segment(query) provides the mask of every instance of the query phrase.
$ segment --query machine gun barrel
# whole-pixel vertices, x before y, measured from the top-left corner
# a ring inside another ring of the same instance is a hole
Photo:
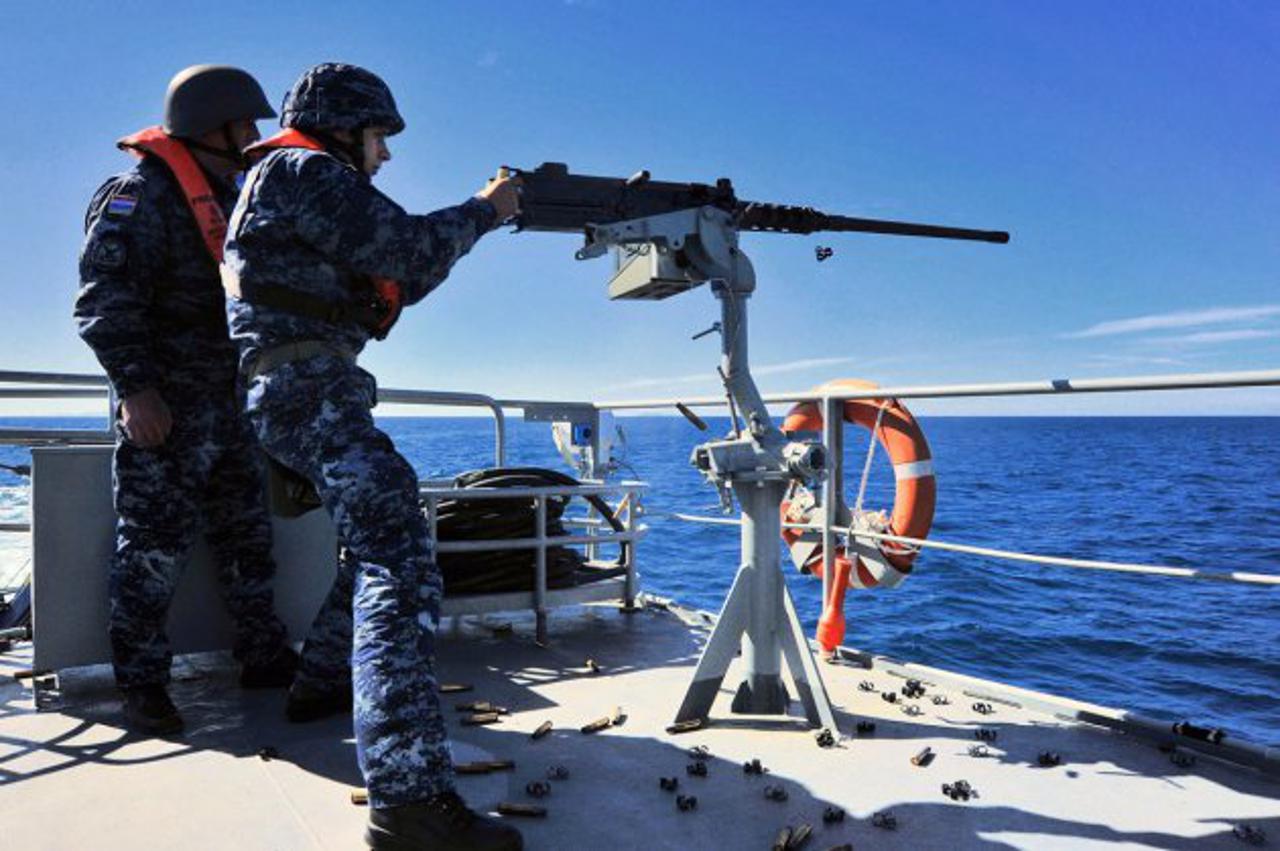
[[[585,233],[590,225],[602,225],[712,205],[733,215],[737,230],[746,231],[806,234],[825,231],[874,233],[1007,243],[1010,235],[1003,232],[831,215],[809,207],[738,201],[731,181],[723,177],[713,184],[662,182],[652,180],[646,170],[629,178],[573,175],[564,163],[544,163],[534,170],[508,169],[521,180],[521,211],[514,222],[519,230]]]
[[[827,214],[813,208],[748,202],[739,204],[735,220],[739,230],[748,231],[805,234],[817,232],[856,232],[978,241],[1002,244],[1009,242],[1009,234],[1005,232],[864,218]]]

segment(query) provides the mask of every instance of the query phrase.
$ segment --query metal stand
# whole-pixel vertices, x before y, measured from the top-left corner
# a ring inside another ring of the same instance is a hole
[[[726,496],[725,487],[731,488],[742,509],[741,565],[676,716],[676,722],[707,718],[729,666],[741,645],[744,674],[730,708],[736,714],[786,714],[789,700],[780,672],[784,656],[809,722],[816,726],[837,730],[829,699],[781,572],[779,539],[781,530],[780,506],[789,481],[799,475],[815,473],[822,465],[821,450],[802,444],[788,444],[784,435],[772,423],[747,367],[746,299],[751,288],[715,280],[713,290],[722,305],[722,367],[730,393],[746,420],[748,433],[727,440],[710,442],[695,449],[694,462]]]
[[[730,664],[742,646],[744,677],[731,707],[735,713],[786,714],[789,700],[781,676],[782,659],[786,660],[810,723],[836,731],[829,700],[783,579],[780,563],[780,506],[787,487],[794,480],[813,481],[822,474],[826,456],[820,444],[789,441],[773,423],[749,371],[746,302],[755,287],[754,269],[738,246],[737,223],[732,213],[711,205],[587,227],[586,243],[575,256],[582,260],[601,256],[610,248],[617,249],[615,273],[608,287],[611,299],[663,299],[709,282],[721,306],[722,374],[730,399],[745,420],[745,429],[695,448],[691,461],[721,493],[722,504],[729,509],[735,494],[743,512],[740,568],[675,720],[706,719]]]

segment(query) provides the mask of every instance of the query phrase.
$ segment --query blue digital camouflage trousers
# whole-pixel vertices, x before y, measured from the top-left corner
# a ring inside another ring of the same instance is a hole
[[[233,653],[242,663],[259,664],[271,660],[285,643],[285,628],[274,613],[272,585],[275,567],[271,554],[271,522],[265,499],[262,459],[248,423],[240,413],[229,388],[225,400],[210,400],[211,389],[200,388],[201,395],[175,393],[172,387],[164,391],[175,423],[163,445],[144,449],[118,438],[113,460],[113,496],[118,517],[116,547],[109,574],[109,634],[117,683],[124,688],[167,684],[172,656],[164,624],[184,563],[202,527],[214,558],[223,598],[235,628]]]
[[[343,641],[342,606],[350,593],[352,617],[350,654],[356,748],[372,807],[389,807],[415,802],[453,788],[453,766],[434,673],[434,638],[440,616],[442,582],[427,524],[419,505],[417,477],[410,464],[396,451],[391,439],[374,425],[371,410],[376,394],[373,377],[345,359],[328,355],[282,364],[253,379],[249,388],[248,411],[266,453],[313,482],[337,528],[338,539],[349,551],[305,650],[300,675],[320,682],[341,675],[343,661],[334,648]]]

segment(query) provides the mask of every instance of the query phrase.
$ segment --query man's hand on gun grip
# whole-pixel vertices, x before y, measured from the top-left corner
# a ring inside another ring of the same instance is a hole
[[[476,197],[488,200],[495,208],[497,212],[497,222],[502,223],[518,214],[520,210],[520,199],[519,195],[520,177],[509,177],[506,167],[499,169],[495,178],[490,180],[483,189],[476,193]]]

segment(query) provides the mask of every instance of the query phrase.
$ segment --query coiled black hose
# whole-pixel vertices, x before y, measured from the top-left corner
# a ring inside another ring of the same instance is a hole
[[[536,535],[536,498],[514,497],[510,499],[463,500],[442,498],[437,504],[437,537],[442,542],[494,539],[532,538]],[[454,595],[532,590],[535,582],[536,554],[532,549],[442,553],[438,557],[447,596]],[[581,485],[578,480],[557,471],[542,468],[520,467],[479,470],[458,476],[453,483],[456,488],[516,488]],[[584,567],[584,558],[578,550],[563,546],[548,546],[546,556],[548,588],[568,587],[575,584],[578,571]],[[568,496],[547,497],[546,530],[548,537],[568,535],[561,519],[572,498]],[[605,500],[598,496],[586,496],[587,500],[615,532],[624,530]],[[622,564],[630,544],[624,541],[618,563]]]

